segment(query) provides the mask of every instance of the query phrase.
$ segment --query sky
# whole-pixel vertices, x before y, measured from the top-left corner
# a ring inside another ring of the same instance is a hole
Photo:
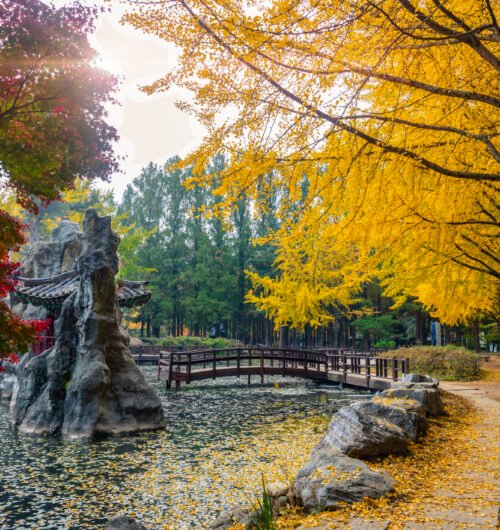
[[[179,89],[163,94],[149,96],[139,91],[139,87],[158,79],[175,64],[177,53],[175,48],[154,37],[120,24],[120,18],[125,9],[122,4],[114,1],[105,3],[111,6],[111,12],[100,17],[95,31],[90,40],[93,47],[99,54],[98,65],[123,78],[120,90],[116,95],[119,104],[110,108],[109,123],[117,128],[121,138],[116,147],[116,154],[126,157],[121,164],[123,173],[114,176],[110,184],[117,198],[121,196],[127,184],[140,173],[141,168],[151,161],[161,163],[174,155],[183,156],[199,144],[204,133],[202,126],[193,118],[175,107],[175,101],[186,98],[187,94]],[[58,0],[53,3],[58,6],[67,4],[67,0]]]

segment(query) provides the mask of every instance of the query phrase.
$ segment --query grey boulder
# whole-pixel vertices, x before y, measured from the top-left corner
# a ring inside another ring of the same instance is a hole
[[[382,397],[377,396],[373,400],[366,402],[359,402],[351,405],[354,409],[364,415],[374,416],[387,421],[401,428],[407,437],[413,440],[417,439],[418,435],[423,434],[427,431],[427,420],[424,407],[418,402],[414,400]]]
[[[371,458],[393,454],[402,454],[407,451],[408,441],[402,429],[385,419],[365,414],[351,406],[341,408],[333,417],[325,435],[313,452],[324,447],[329,447],[335,449],[339,452],[355,458]]]
[[[116,516],[109,521],[104,530],[147,530],[147,528],[142,524],[136,521],[132,517],[128,516]]]
[[[435,387],[432,383],[401,383],[393,388],[385,390],[381,393],[382,397],[407,399],[419,402],[424,408],[427,415],[432,416],[438,416],[443,414],[444,412],[439,389]]]
[[[404,383],[431,383],[435,385],[436,387],[439,386],[439,380],[428,375],[413,374],[411,373],[409,374],[405,374],[402,379],[403,384]]]
[[[255,517],[255,512],[247,506],[241,505],[229,509],[223,512],[213,521],[208,524],[207,528],[215,530],[226,530],[232,527],[236,524],[241,524],[248,526],[251,524]]]
[[[360,501],[366,497],[373,498],[380,498],[393,491],[394,480],[386,473],[373,471],[363,462],[341,454],[329,447],[324,447],[313,452],[311,459],[299,472],[293,485],[294,495],[301,505],[308,511],[317,511],[337,509],[344,503],[352,503]]]

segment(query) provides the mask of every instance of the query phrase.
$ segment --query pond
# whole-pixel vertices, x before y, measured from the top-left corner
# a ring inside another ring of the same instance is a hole
[[[166,431],[119,438],[110,438],[89,443],[63,441],[51,439],[32,439],[15,434],[10,426],[10,412],[5,404],[0,404],[0,528],[6,530],[51,529],[100,529],[112,515],[126,513],[143,522],[150,530],[202,528],[221,511],[233,505],[254,502],[259,491],[263,473],[267,481],[289,481],[307,459],[309,452],[325,432],[332,409],[369,397],[368,393],[289,378],[267,377],[263,386],[254,381],[249,387],[244,379],[232,378],[201,382],[184,387],[180,392],[166,391],[155,379],[155,368],[142,368],[162,397],[166,413],[167,426]]]

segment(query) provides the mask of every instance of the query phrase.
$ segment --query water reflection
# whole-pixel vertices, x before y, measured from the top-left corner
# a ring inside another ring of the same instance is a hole
[[[155,369],[145,368],[146,373],[163,397],[168,427],[164,432],[147,433],[125,438],[111,438],[89,443],[64,442],[52,439],[33,439],[17,435],[11,430],[9,408],[0,404],[0,528],[7,530],[100,528],[110,516],[119,513],[128,513],[143,521],[150,529],[170,528],[175,529],[200,528],[222,508],[246,501],[256,489],[261,470],[272,478],[279,474],[293,474],[325,430],[332,409],[369,396],[365,393],[312,383],[297,379],[266,378],[266,384],[247,386],[246,380],[226,379],[192,384],[179,392],[164,393],[164,389],[155,379]]]

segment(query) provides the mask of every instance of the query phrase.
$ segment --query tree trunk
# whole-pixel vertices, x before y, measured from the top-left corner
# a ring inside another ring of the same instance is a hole
[[[354,352],[356,349],[356,328],[353,326],[351,326],[351,347]]]
[[[313,345],[313,340],[312,329],[310,325],[311,324],[306,324],[305,329],[305,342],[304,344],[305,348],[311,348]]]
[[[423,315],[421,311],[417,311],[416,315],[415,316],[415,336],[416,344],[419,345],[423,345],[424,343],[423,330]]]
[[[282,348],[287,348],[289,345],[289,328],[286,326],[280,326],[279,335],[279,347]]]
[[[481,351],[480,346],[479,324],[479,319],[475,319],[473,323],[473,335],[474,351],[478,353]]]

